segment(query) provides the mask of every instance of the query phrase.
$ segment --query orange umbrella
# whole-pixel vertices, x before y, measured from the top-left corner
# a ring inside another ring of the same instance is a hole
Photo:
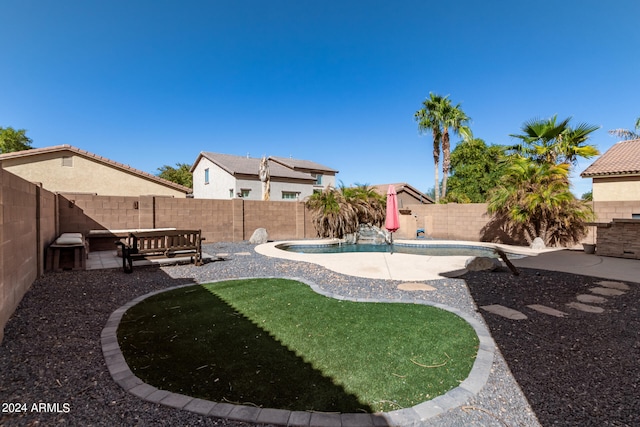
[[[391,245],[393,245],[393,233],[400,228],[399,221],[399,216],[397,200],[397,196],[395,186],[389,185],[387,193],[386,216],[385,224],[385,228],[391,233]],[[393,251],[393,246],[391,246],[391,254]]]

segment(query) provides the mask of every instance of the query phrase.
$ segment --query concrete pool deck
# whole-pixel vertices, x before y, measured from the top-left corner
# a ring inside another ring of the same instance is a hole
[[[256,246],[255,251],[263,255],[296,261],[302,261],[315,263],[335,272],[348,275],[376,279],[409,281],[436,280],[445,277],[454,277],[465,272],[465,263],[471,257],[465,256],[436,256],[418,255],[397,253],[371,252],[328,254],[305,254],[281,250],[275,246],[285,243],[294,244],[328,244],[337,242],[337,240],[323,240],[285,241],[271,242]],[[550,252],[556,253],[556,249],[534,250],[524,247],[465,241],[435,240],[422,241],[410,240],[397,240],[396,243],[437,245],[498,247],[509,253],[514,253],[531,257]]]
[[[457,277],[465,272],[465,262],[470,257],[460,256],[430,256],[395,253],[351,253],[329,254],[304,254],[285,251],[275,247],[281,243],[302,244],[323,244],[337,242],[333,240],[304,240],[271,242],[256,246],[255,250],[262,255],[297,261],[312,262],[339,273],[366,278],[409,281],[437,280],[446,277]],[[541,250],[534,250],[524,247],[466,241],[431,240],[418,242],[414,240],[400,240],[396,242],[414,244],[419,243],[482,246],[489,247],[499,247],[506,252],[527,256],[511,260],[515,267],[549,270],[617,280],[636,282],[640,279],[640,260],[599,256],[595,254],[587,254],[580,250],[557,248],[549,248]]]

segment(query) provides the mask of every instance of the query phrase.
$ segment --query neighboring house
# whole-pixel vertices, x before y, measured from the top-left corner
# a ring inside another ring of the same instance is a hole
[[[314,185],[314,190],[322,190],[328,187],[335,187],[337,170],[333,169],[311,161],[271,156],[269,158],[270,162],[275,162],[295,171],[307,173],[314,177],[316,181]]]
[[[191,192],[190,188],[162,179],[156,176],[69,145],[51,146],[9,153],[0,154],[0,166],[5,170],[33,183],[41,183],[44,188],[52,192],[65,193],[86,193],[111,196],[138,196],[145,195],[168,196],[179,198],[184,198]]]
[[[431,204],[435,202],[427,195],[421,192],[414,187],[406,183],[397,183],[393,184],[379,184],[373,186],[378,193],[386,196],[389,185],[394,185],[397,195],[398,204],[399,208],[414,204]]]
[[[640,138],[616,143],[584,171],[580,174],[584,178],[593,178],[593,201],[640,201]]]
[[[195,198],[222,199],[242,198],[250,200],[263,200],[262,183],[259,177],[261,159],[241,156],[208,152],[201,152],[195,161],[191,169],[193,176],[193,193]],[[335,175],[337,171],[310,161],[269,157],[268,159],[270,178],[270,200],[285,200],[290,201],[303,200],[317,190],[321,190],[327,186],[335,184]]]

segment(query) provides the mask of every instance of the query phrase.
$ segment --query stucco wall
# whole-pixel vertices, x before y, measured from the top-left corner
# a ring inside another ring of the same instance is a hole
[[[141,194],[158,195],[165,195],[186,198],[186,193],[165,186],[136,174],[123,170],[115,168],[71,152],[56,152],[52,153],[45,153],[27,158],[4,159],[2,168],[31,182],[40,182],[45,189],[54,192],[77,192],[96,193],[102,195],[137,196]],[[63,166],[63,156],[69,156],[72,166]]]
[[[196,199],[229,199],[229,189],[234,189],[234,198],[235,196],[235,178],[231,175],[205,157],[202,157],[193,172],[193,194]],[[205,169],[209,169],[209,182],[205,182]]]
[[[597,178],[593,178],[593,200],[598,202],[603,201],[640,201],[640,176],[636,176],[634,177],[619,177]]]

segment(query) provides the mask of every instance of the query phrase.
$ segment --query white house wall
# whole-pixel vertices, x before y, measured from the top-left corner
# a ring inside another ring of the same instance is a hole
[[[236,181],[233,176],[206,158],[202,157],[193,173],[193,193],[195,198],[212,199],[229,199],[229,189],[236,189]],[[209,182],[205,184],[205,170],[209,168]]]

